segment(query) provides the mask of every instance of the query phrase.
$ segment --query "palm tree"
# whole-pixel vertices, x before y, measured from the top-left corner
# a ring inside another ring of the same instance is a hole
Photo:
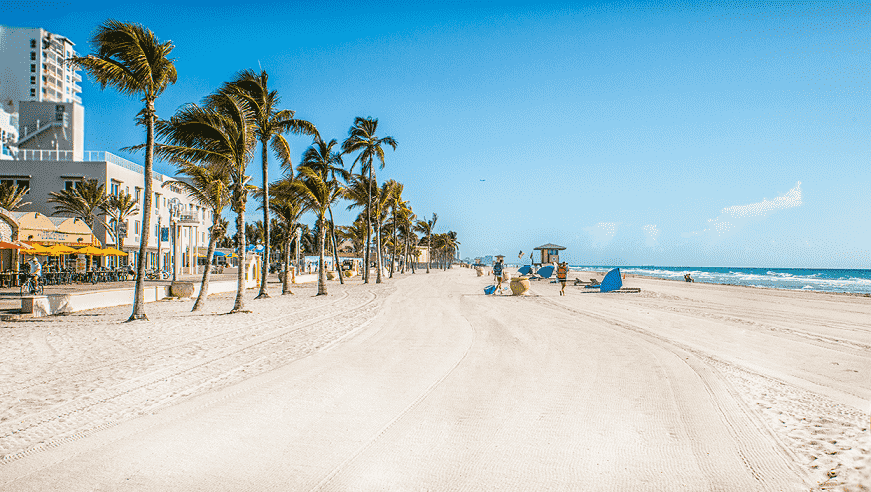
[[[81,219],[93,230],[98,210],[102,209],[107,200],[105,184],[101,184],[95,179],[79,182],[72,188],[49,193],[48,203],[54,203],[55,205],[52,215],[68,214]]]
[[[366,234],[366,217],[361,213],[350,226],[338,226],[337,236],[343,240],[349,240],[353,242],[355,252],[360,253],[362,252],[364,247]]]
[[[143,231],[149,231],[152,212],[153,163],[155,114],[155,101],[168,85],[176,83],[177,75],[173,60],[168,58],[174,47],[171,41],[160,43],[152,31],[139,24],[126,23],[110,19],[98,27],[91,42],[98,52],[84,57],[72,57],[69,62],[78,65],[97,81],[103,91],[108,85],[129,96],[141,95],[144,106],[137,119],[146,126],[146,138],[144,172]],[[147,319],[144,310],[144,291],[145,263],[149,234],[141,234],[134,294],[133,312],[128,320]]]
[[[309,167],[320,175],[328,177],[330,188],[345,189],[338,181],[339,177],[346,181],[350,178],[350,173],[343,168],[343,162],[340,154],[331,150],[338,142],[334,139],[327,143],[318,136],[315,141],[303,154],[301,166]],[[333,254],[340,283],[344,284],[343,276],[338,255],[338,243],[336,237],[332,210],[330,203],[328,205],[330,235],[333,246]]]
[[[285,249],[282,257],[284,276],[282,287],[282,295],[292,294],[290,286],[289,264],[291,244],[295,239],[295,234],[302,214],[306,211],[292,189],[293,177],[287,177],[275,184],[271,189],[273,207],[272,212],[277,218],[281,228],[284,232],[282,243]]]
[[[31,204],[31,202],[22,201],[28,192],[30,188],[23,186],[19,186],[10,182],[6,183],[0,184],[0,208],[12,211]]]
[[[403,268],[401,273],[405,272],[406,265],[410,264],[411,266],[412,273],[415,273],[414,266],[414,262],[409,262],[409,244],[417,244],[418,240],[414,232],[414,225],[416,218],[416,216],[409,205],[405,201],[405,205],[400,210],[400,229],[403,233],[404,241]]]
[[[426,273],[430,273],[430,266],[432,258],[432,235],[438,216],[434,212],[431,219],[427,221],[425,217],[423,220],[418,220],[415,227],[415,230],[425,235],[427,240],[428,255],[427,256],[428,261]]]
[[[390,197],[388,203],[391,211],[392,217],[391,227],[392,231],[392,238],[393,250],[391,258],[389,278],[393,278],[395,260],[398,254],[397,249],[398,245],[397,240],[398,229],[400,228],[400,219],[404,207],[406,207],[408,202],[402,200],[402,194],[404,185],[394,180],[388,180],[387,183],[390,190]]]
[[[269,144],[285,165],[290,168],[290,147],[283,134],[288,133],[318,136],[318,132],[313,124],[305,120],[294,118],[294,111],[277,109],[280,99],[277,91],[268,90],[268,74],[262,70],[258,75],[251,69],[239,72],[234,79],[224,85],[224,90],[238,95],[243,98],[254,113],[255,127],[255,138],[261,143],[261,152],[263,203],[263,238],[265,247],[262,266],[263,274],[261,278],[260,291],[256,298],[268,298],[266,277],[270,255],[270,201],[268,168]]]
[[[184,164],[190,162],[197,162],[207,166],[216,166],[225,170],[229,178],[230,201],[231,209],[236,214],[237,248],[241,259],[237,277],[237,290],[235,302],[231,313],[244,312],[245,268],[246,243],[244,215],[248,197],[253,188],[248,182],[251,177],[246,175],[247,166],[252,157],[256,142],[254,132],[254,115],[244,100],[230,92],[220,91],[207,97],[203,106],[189,104],[180,108],[170,120],[157,122],[157,134],[166,144],[158,145],[156,150],[159,155],[174,163]]]
[[[318,239],[319,268],[318,277],[318,295],[327,295],[326,282],[326,274],[324,260],[324,252],[326,232],[325,221],[327,210],[330,204],[338,200],[344,194],[341,189],[330,185],[330,181],[326,173],[320,173],[308,167],[300,166],[298,170],[297,178],[292,184],[293,189],[298,197],[306,206],[310,210],[315,212],[319,226]]]
[[[118,195],[109,195],[105,202],[101,207],[105,214],[111,218],[110,223],[103,222],[114,238],[116,246],[119,250],[123,247],[121,235],[121,226],[126,220],[130,216],[139,212],[138,203],[129,193],[122,192]]]
[[[389,145],[395,150],[398,143],[392,136],[380,138],[375,135],[377,130],[378,120],[370,117],[366,118],[356,117],[353,125],[349,130],[349,137],[342,143],[342,150],[344,154],[360,151],[351,167],[351,172],[357,163],[361,163],[361,175],[368,173],[368,184],[369,182],[367,209],[368,225],[366,247],[364,253],[364,261],[366,265],[364,269],[364,282],[368,283],[369,260],[368,256],[370,250],[372,222],[372,208],[371,204],[373,179],[372,166],[376,159],[380,161],[382,170],[385,164],[383,145]],[[379,267],[377,274],[376,283],[381,283],[380,257],[377,260]],[[377,251],[380,256],[380,246]]]
[[[187,179],[164,182],[163,187],[173,184],[179,187],[193,200],[206,207],[211,211],[212,225],[209,230],[209,244],[207,249],[206,262],[198,296],[191,311],[197,311],[201,309],[208,295],[209,283],[213,258],[217,242],[225,234],[227,222],[222,219],[221,215],[229,202],[229,174],[226,167],[211,165],[199,165],[192,163],[179,164],[179,174],[184,175]]]

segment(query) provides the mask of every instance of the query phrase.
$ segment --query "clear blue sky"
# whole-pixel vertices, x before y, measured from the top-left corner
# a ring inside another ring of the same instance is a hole
[[[510,258],[548,241],[568,247],[563,257],[576,264],[870,268],[871,260],[871,119],[869,91],[871,8],[867,2],[671,2],[509,3],[451,2],[252,3],[4,1],[2,24],[38,27],[69,37],[85,55],[93,29],[107,18],[143,23],[162,40],[173,40],[179,79],[157,103],[159,117],[170,117],[181,104],[198,101],[241,69],[263,67],[282,96],[283,106],[314,123],[326,139],[344,139],[355,116],[377,116],[381,135],[393,135],[400,144],[378,176],[405,183],[405,195],[420,218],[438,212],[437,232],[458,231],[462,257],[501,253]],[[132,124],[141,103],[83,81],[87,149],[114,151],[143,141],[145,132]],[[310,141],[293,137],[296,162]],[[260,180],[256,156],[250,174]],[[341,213],[338,221],[350,223],[352,213]]]

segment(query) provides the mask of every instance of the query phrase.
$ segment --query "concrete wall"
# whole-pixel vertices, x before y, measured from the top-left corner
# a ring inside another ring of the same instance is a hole
[[[40,317],[115,306],[133,305],[133,288],[121,288],[90,292],[66,294],[52,294],[40,296],[26,296],[22,298],[21,312],[36,317]],[[145,285],[145,303],[153,302],[170,297],[170,285]],[[236,280],[226,281],[209,282],[209,295],[236,291]],[[317,282],[316,275],[301,275],[296,277],[296,283]],[[245,282],[246,289],[253,289],[259,286],[258,282],[253,278]],[[193,282],[193,298],[199,295],[200,282]]]

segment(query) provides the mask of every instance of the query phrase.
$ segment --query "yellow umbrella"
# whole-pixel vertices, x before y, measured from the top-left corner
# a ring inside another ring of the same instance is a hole
[[[76,254],[82,254],[99,256],[104,255],[104,250],[93,246],[88,246],[80,249],[76,251]]]
[[[20,250],[21,253],[29,255],[37,255],[46,256],[52,253],[48,248],[42,246],[37,243],[29,244],[29,248],[27,249]]]
[[[128,256],[128,253],[119,250],[113,247],[109,247],[102,250],[102,254],[108,256]]]
[[[50,251],[52,256],[59,255],[66,255],[78,253],[75,249],[64,245],[59,244],[55,244],[46,249]]]

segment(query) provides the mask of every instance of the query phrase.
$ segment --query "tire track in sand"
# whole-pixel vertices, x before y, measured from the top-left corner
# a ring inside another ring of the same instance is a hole
[[[592,319],[623,332],[628,331],[640,335],[646,342],[670,352],[681,360],[697,375],[705,390],[711,403],[717,408],[720,420],[728,431],[735,447],[748,470],[763,488],[770,490],[780,490],[778,485],[788,478],[782,470],[788,470],[805,483],[812,483],[807,471],[797,466],[798,460],[795,454],[752,408],[747,405],[735,389],[715,368],[712,357],[680,343],[655,334],[644,328],[628,321],[603,316],[593,312],[568,306],[545,297],[535,297],[538,303]],[[692,401],[676,400],[676,404],[683,409],[681,415],[691,415],[693,411]],[[771,445],[759,442],[759,434],[766,435]],[[778,460],[771,460],[772,456],[778,456]]]

